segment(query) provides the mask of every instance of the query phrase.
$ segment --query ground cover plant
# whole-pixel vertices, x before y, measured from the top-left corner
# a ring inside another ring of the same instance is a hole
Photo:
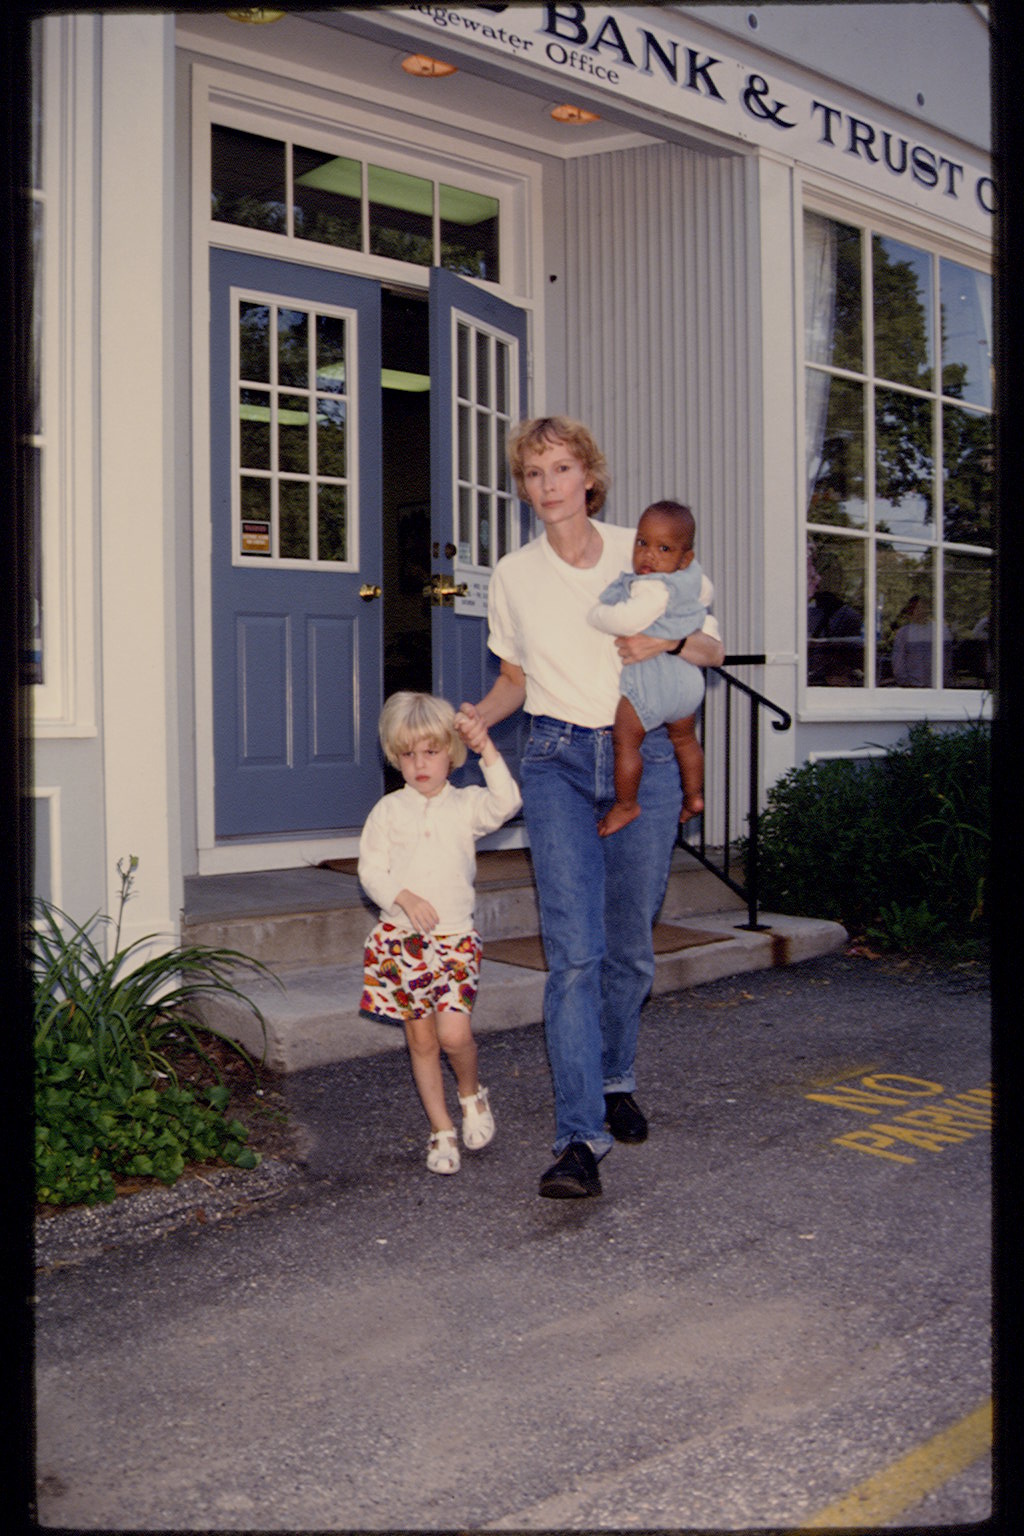
[[[134,856],[117,864],[121,885],[117,916],[97,915],[80,925],[46,902],[37,902],[31,945],[35,1066],[35,1162],[37,1199],[42,1205],[93,1204],[115,1198],[120,1183],[143,1178],[173,1185],[188,1165],[221,1162],[245,1168],[259,1162],[244,1124],[230,1113],[233,1092],[222,1068],[226,1052],[255,1077],[258,1068],[243,1049],[200,1020],[195,1004],[207,993],[228,994],[245,1002],[263,1023],[258,1009],[245,996],[238,983],[244,972],[269,974],[264,966],[230,949],[181,945],[153,955],[151,937],[121,946],[122,921],[138,862]],[[103,944],[103,929],[113,930],[110,946]]]
[[[986,880],[990,851],[990,731],[987,722],[978,721],[951,728],[936,728],[924,721],[912,726],[907,737],[882,755],[855,759],[825,759],[789,770],[772,788],[760,824],[759,898],[764,909],[833,919],[881,949],[940,957],[953,962],[985,958],[989,939]]]

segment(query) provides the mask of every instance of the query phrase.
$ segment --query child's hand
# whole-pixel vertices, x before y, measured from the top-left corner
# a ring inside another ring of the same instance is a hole
[[[471,704],[463,704],[455,717],[455,725],[461,737],[472,750],[481,755],[485,753],[490,743],[488,730],[478,716],[475,706]]]
[[[439,919],[438,914],[429,901],[404,888],[396,896],[395,901],[405,912],[416,931],[425,934],[430,933],[436,926]]]

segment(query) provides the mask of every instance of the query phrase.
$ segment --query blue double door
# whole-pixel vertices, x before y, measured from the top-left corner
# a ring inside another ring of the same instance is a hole
[[[400,687],[427,689],[458,703],[480,697],[492,683],[497,663],[487,649],[483,601],[489,569],[527,530],[503,461],[507,427],[526,411],[526,324],[524,312],[443,269],[432,270],[429,295],[385,290],[375,281],[248,254],[214,250],[210,267],[211,403],[211,564],[216,837],[220,840],[332,835],[356,830],[388,782],[375,728],[384,696]],[[521,722],[510,721],[500,733],[500,744],[514,762]]]

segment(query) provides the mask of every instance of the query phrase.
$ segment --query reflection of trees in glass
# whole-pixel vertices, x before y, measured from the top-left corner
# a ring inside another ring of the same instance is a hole
[[[889,651],[895,629],[907,621],[912,602],[916,598],[925,604],[930,615],[933,610],[933,565],[931,552],[909,551],[880,543],[877,554],[878,633],[880,650]]]
[[[268,306],[242,302],[240,307],[239,324],[240,378],[255,382],[269,382],[269,335],[270,313]]]
[[[280,309],[278,319],[278,382],[282,385],[305,387],[309,381],[308,315],[302,311]]]
[[[946,559],[945,590],[945,621],[956,639],[972,636],[980,623],[986,620],[990,614],[992,595],[992,564],[986,559],[948,555]]]
[[[376,226],[371,233],[371,250],[372,254],[422,266],[430,266],[432,262],[433,244],[431,236],[422,236],[397,229],[384,229]]]
[[[809,541],[809,573],[815,576],[815,591],[808,594],[812,599],[822,594],[838,597],[863,614],[865,575],[865,545],[862,539],[827,537],[812,537]]]
[[[481,249],[470,251],[463,243],[441,241],[440,266],[459,275],[470,276],[485,280],[491,277],[488,267],[489,252]]]
[[[885,241],[876,236],[873,242],[874,326],[874,371],[877,376],[896,382],[930,388],[932,374],[929,341],[927,297],[920,292],[920,275],[910,260],[895,260]]]
[[[345,489],[341,487],[320,486],[318,490],[317,545],[317,555],[320,560],[343,561],[347,559],[347,506]]]
[[[314,208],[297,205],[295,212],[295,234],[299,238],[340,248],[359,250],[361,243],[361,219],[358,207],[349,215],[321,208]]]
[[[876,396],[876,497],[898,507],[904,497],[919,497],[924,503],[922,521],[926,526],[932,522],[934,511],[934,466],[932,454],[932,403],[899,391],[878,389]],[[884,531],[880,522],[878,531]]]
[[[992,538],[991,508],[991,474],[993,455],[991,418],[974,414],[962,409],[947,406],[943,412],[943,448],[944,470],[943,501],[944,537],[950,542],[990,546]]]
[[[286,213],[284,202],[266,200],[249,194],[241,194],[234,196],[214,192],[211,201],[211,216],[214,220],[240,226],[276,233],[284,233],[286,229]]]
[[[819,468],[812,491],[808,515],[810,521],[840,526],[863,525],[865,517],[863,386],[832,377],[828,382],[828,406]]]
[[[833,225],[835,233],[836,255],[833,344],[831,362],[837,367],[858,371],[862,368],[862,286],[860,230],[839,223]]]

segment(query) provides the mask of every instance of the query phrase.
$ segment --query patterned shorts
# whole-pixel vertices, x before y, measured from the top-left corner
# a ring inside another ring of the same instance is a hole
[[[359,1014],[383,1023],[401,1025],[408,1019],[422,1018],[437,1010],[471,1013],[479,982],[482,941],[477,931],[440,937],[409,932],[379,921],[367,938],[364,953],[364,985]]]

